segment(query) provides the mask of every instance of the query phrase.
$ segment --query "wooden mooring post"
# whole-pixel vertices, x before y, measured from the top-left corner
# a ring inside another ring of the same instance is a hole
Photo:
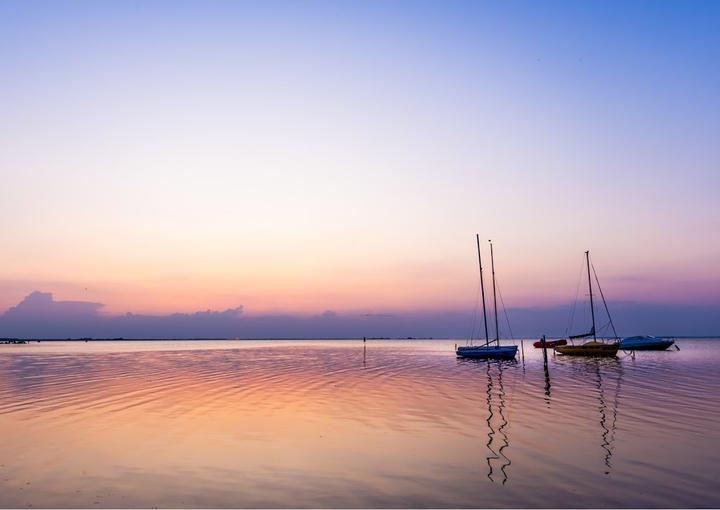
[[[550,396],[550,379],[549,374],[547,352],[546,337],[544,334],[540,340],[541,344],[543,353],[543,358],[545,381],[545,392],[547,396]]]

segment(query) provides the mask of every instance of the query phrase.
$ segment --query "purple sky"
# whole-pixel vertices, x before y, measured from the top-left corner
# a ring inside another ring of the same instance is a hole
[[[188,336],[180,324],[206,324],[207,330],[191,336],[323,336],[372,334],[461,336],[467,328],[478,282],[474,235],[479,231],[485,257],[492,237],[503,295],[523,334],[539,334],[540,315],[554,318],[572,299],[585,249],[590,251],[619,322],[629,332],[719,333],[714,321],[720,302],[720,1],[625,1],[401,0],[375,1],[64,1],[0,0],[0,240],[1,335]],[[12,309],[35,289],[51,290],[62,304],[37,296]],[[547,333],[562,332],[564,319],[547,319]],[[244,312],[201,315],[193,311],[234,309],[242,303]],[[338,316],[320,317],[328,309]]]

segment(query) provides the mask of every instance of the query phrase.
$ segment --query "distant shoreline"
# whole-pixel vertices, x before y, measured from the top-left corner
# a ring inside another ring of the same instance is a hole
[[[0,338],[0,343],[17,341],[34,342],[96,342],[100,341],[104,342],[143,341],[246,341],[269,340],[273,341],[296,340],[358,340],[362,341],[364,338],[367,340],[454,340],[450,337],[264,337],[245,338],[213,337],[181,338],[28,338]]]
[[[167,341],[306,341],[310,340],[317,341],[362,341],[364,337],[265,337],[243,338],[206,337],[188,338],[89,338],[16,338],[4,337],[0,339],[0,344],[5,344],[39,342],[144,342]],[[365,337],[366,340],[464,340],[460,338],[449,337]],[[654,336],[688,339],[720,339],[720,335],[656,335]],[[519,338],[515,339],[503,338],[504,341],[532,340],[535,338]],[[557,337],[546,337],[552,339]]]

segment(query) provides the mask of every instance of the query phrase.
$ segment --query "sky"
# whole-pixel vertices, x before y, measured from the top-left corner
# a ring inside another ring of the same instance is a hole
[[[149,317],[193,316],[200,310],[241,310],[243,318],[283,317],[309,321],[327,312],[341,317],[400,316],[426,324],[426,330],[468,319],[475,305],[478,285],[475,233],[480,234],[487,267],[488,239],[493,239],[498,281],[507,307],[518,310],[545,310],[549,316],[575,299],[584,251],[589,249],[606,297],[622,313],[644,309],[634,327],[651,328],[671,316],[689,329],[720,335],[720,201],[720,3],[712,1],[482,2],[435,1],[289,2],[45,2],[0,0],[0,314],[0,323],[14,336],[45,316],[25,302],[50,293],[52,302],[74,302],[90,315],[113,321],[128,313]],[[8,326],[21,304],[38,312]]]

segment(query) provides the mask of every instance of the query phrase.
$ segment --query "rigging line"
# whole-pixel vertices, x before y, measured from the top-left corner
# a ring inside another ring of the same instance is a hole
[[[493,284],[493,306],[495,322],[495,342],[499,347],[499,338],[500,338],[498,317],[497,312],[496,283],[496,279],[494,262],[493,247],[492,241],[488,240],[490,245],[491,259],[492,282]]]
[[[579,275],[577,281],[576,292],[574,301],[573,306],[571,310],[570,323],[566,329],[565,336],[569,336],[569,331],[572,329],[574,320],[575,313],[579,296],[580,282],[581,284],[582,277],[584,257],[581,261]]]
[[[599,326],[597,331],[599,336],[603,336],[607,328],[610,324],[610,322],[606,322]]]
[[[619,338],[618,336],[611,316],[602,290],[599,281],[596,271],[593,264],[591,264],[593,272],[595,276],[596,281],[606,312],[615,337],[615,338]]]
[[[480,281],[478,281],[475,299],[475,303],[473,311],[472,328],[470,336],[470,340],[469,343],[471,343],[475,337],[477,320],[478,314],[478,310],[480,295]]]
[[[514,341],[514,336],[511,328],[509,319],[502,295],[499,283],[497,285],[497,289],[499,297],[500,297],[501,305],[503,309],[503,313],[507,324],[510,336],[510,339]]]

